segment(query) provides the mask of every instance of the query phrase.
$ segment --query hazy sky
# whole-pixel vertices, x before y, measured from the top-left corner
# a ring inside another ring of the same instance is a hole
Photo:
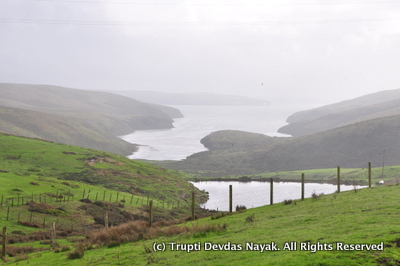
[[[170,92],[202,91],[246,95],[268,99],[275,102],[317,101],[323,103],[330,103],[386,89],[400,89],[400,1],[368,0],[295,0],[291,1],[219,0],[197,1],[171,0],[1,0],[0,5],[0,82],[46,84],[93,90],[152,90]]]

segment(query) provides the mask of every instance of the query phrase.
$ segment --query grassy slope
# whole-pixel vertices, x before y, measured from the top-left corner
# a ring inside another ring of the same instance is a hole
[[[83,123],[77,119],[42,113],[34,111],[16,108],[6,107],[0,107],[0,132],[33,138],[38,138],[61,143],[88,148],[93,148],[123,155],[129,155],[136,149],[136,145],[130,144],[88,123]]]
[[[39,265],[45,263],[64,265],[143,265],[151,264],[160,265],[227,265],[292,265],[398,265],[400,262],[398,214],[400,210],[398,203],[399,185],[369,188],[321,196],[317,199],[308,199],[287,205],[280,203],[274,205],[256,208],[217,219],[205,218],[188,224],[194,225],[213,224],[228,224],[227,230],[223,232],[163,237],[124,244],[118,247],[87,250],[83,258],[76,260],[68,260],[65,253],[43,252],[38,256],[29,255],[29,265]],[[266,251],[262,253],[258,251],[204,251],[204,242],[210,242],[214,244],[241,244],[244,249],[246,242],[259,243],[263,244],[275,242],[281,251]],[[375,244],[384,243],[384,251],[342,251],[336,250],[336,242],[342,242],[346,244]],[[169,242],[182,243],[199,243],[203,246],[201,251],[171,251],[168,245]],[[317,243],[331,245],[333,250],[324,251],[300,250],[301,242]],[[164,252],[145,252],[145,247],[152,248],[154,242],[166,244],[168,249]],[[291,241],[297,242],[298,250],[293,251],[283,250],[284,244]],[[251,215],[255,215],[253,221],[247,221]]]
[[[400,114],[400,110],[399,106],[400,100],[400,90],[384,91],[367,95],[357,98],[341,102],[304,111],[298,112],[288,117],[287,121],[289,124],[282,127],[277,131],[294,136],[301,136],[323,131],[358,122],[376,118],[398,115]]]
[[[67,117],[64,122],[72,123],[72,128],[64,127],[62,138],[68,141],[64,143],[73,145],[80,141],[81,136],[76,136],[76,129],[78,133],[89,134],[91,130],[98,131],[96,135],[101,135],[101,139],[105,139],[109,138],[112,142],[121,144],[125,143],[116,137],[122,135],[131,133],[135,130],[148,129],[171,128],[174,117],[182,117],[182,114],[177,109],[153,104],[148,104],[126,97],[114,94],[104,92],[88,91],[45,85],[33,85],[0,83],[0,106],[18,108],[48,114],[59,116],[58,120]],[[38,127],[32,126],[28,126],[18,130],[25,136],[35,135],[48,136]],[[133,152],[119,151],[110,144],[104,142],[103,146],[93,143],[86,143],[94,146],[90,148],[101,149],[106,145],[108,151],[112,151],[123,155],[127,155]],[[2,127],[6,129],[17,126],[12,120],[6,120]],[[25,116],[17,115],[18,120],[23,125],[31,122],[21,119]],[[43,118],[49,118],[48,123],[51,123],[54,118],[44,115]],[[31,115],[37,117],[37,113]],[[131,144],[126,144],[127,148]]]
[[[247,148],[241,146],[237,148],[232,144],[230,148],[220,149],[213,149],[193,155],[182,161],[175,161],[153,162],[169,168],[184,171],[197,176],[221,176],[255,174],[266,172],[288,171],[327,168],[332,168],[338,166],[345,168],[366,168],[367,162],[371,162],[374,167],[382,165],[383,154],[385,150],[385,165],[397,165],[400,154],[400,144],[398,140],[398,133],[400,129],[400,116],[392,116],[357,123],[323,132],[296,138],[287,138],[271,145],[267,137],[264,145],[254,140],[254,134],[241,134],[242,142],[254,143],[258,145],[251,145]],[[230,131],[221,131],[219,142],[226,143],[235,138]],[[214,146],[218,146],[217,142]]]
[[[54,177],[66,180],[78,181],[111,189],[132,193],[138,195],[154,198],[163,199],[175,199],[188,197],[194,187],[183,179],[183,174],[177,172],[128,159],[114,154],[72,146],[54,143],[33,139],[24,138],[8,135],[0,134],[0,170],[9,172],[11,176],[27,176],[31,175],[39,177]]]

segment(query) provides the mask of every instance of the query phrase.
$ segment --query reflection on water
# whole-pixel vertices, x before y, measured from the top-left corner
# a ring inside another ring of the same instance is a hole
[[[200,206],[212,210],[229,211],[229,185],[232,185],[233,203],[233,210],[238,205],[243,205],[249,208],[257,207],[270,204],[270,182],[259,182],[255,181],[249,182],[231,182],[209,181],[202,182],[192,182],[192,184],[201,190],[206,190],[209,194],[209,200]],[[301,183],[291,182],[274,182],[273,189],[273,203],[283,202],[285,200],[293,199],[292,200],[301,198]],[[313,183],[305,183],[305,197],[311,197],[312,193],[322,194],[320,193],[329,194],[334,193],[337,189],[337,185]],[[340,190],[343,191],[354,189],[355,186],[341,185]],[[357,188],[361,188],[361,186],[357,186]]]

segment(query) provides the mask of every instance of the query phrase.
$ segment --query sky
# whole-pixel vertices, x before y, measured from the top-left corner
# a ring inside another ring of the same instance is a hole
[[[273,103],[295,103],[303,102],[328,104],[383,90],[400,89],[400,1],[368,0],[259,0],[187,0],[1,0],[0,5],[0,83],[11,83],[48,84],[88,90],[146,90],[168,92],[206,92],[242,95],[269,100]]]

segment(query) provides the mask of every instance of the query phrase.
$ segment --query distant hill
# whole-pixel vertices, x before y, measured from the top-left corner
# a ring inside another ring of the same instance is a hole
[[[153,91],[112,91],[115,93],[136,99],[142,101],[152,103],[170,105],[208,105],[231,106],[241,106],[254,105],[258,106],[269,105],[269,102],[265,100],[252,98],[243,96],[231,95],[216,94],[210,93],[169,93]]]
[[[6,132],[9,134],[34,138],[38,138],[60,143],[66,143],[77,146],[96,149],[124,155],[130,154],[136,150],[136,145],[128,143],[94,126],[76,119],[63,117],[59,115],[54,115],[28,110],[18,108],[4,107],[0,107],[0,132]]]
[[[173,118],[182,117],[181,113],[176,108],[144,103],[127,97],[105,92],[87,91],[47,85],[10,84],[0,83],[0,106],[20,109],[2,109],[3,114],[8,113],[8,118],[3,120],[4,124],[1,128],[2,132],[17,134],[24,136],[37,137],[69,144],[115,152],[122,155],[128,155],[134,150],[132,145],[121,140],[117,136],[128,134],[136,130],[172,128]],[[30,115],[22,110],[28,110],[42,113],[43,115],[34,112]]]
[[[235,146],[237,131],[222,131],[213,133],[202,140],[210,150],[194,154],[181,161],[168,161],[156,163],[172,169],[184,171],[199,176],[226,176],[231,175],[254,174],[266,172],[330,168],[338,166],[352,168],[360,168],[365,167],[369,161],[375,166],[382,165],[384,152],[385,154],[385,165],[397,165],[400,157],[400,144],[399,140],[400,124],[400,116],[392,116],[364,121],[314,134],[291,138],[266,137],[257,136],[253,133],[241,133],[240,142],[247,144]],[[211,137],[217,141],[206,144]],[[228,146],[227,143],[234,143]]]
[[[358,122],[376,118],[396,115],[400,115],[400,89],[395,90],[390,90],[366,95],[361,97],[321,107],[295,113],[288,117],[287,121],[289,124],[282,127],[277,131],[280,133],[289,134],[293,136],[301,136],[313,133],[320,132],[330,129]]]

